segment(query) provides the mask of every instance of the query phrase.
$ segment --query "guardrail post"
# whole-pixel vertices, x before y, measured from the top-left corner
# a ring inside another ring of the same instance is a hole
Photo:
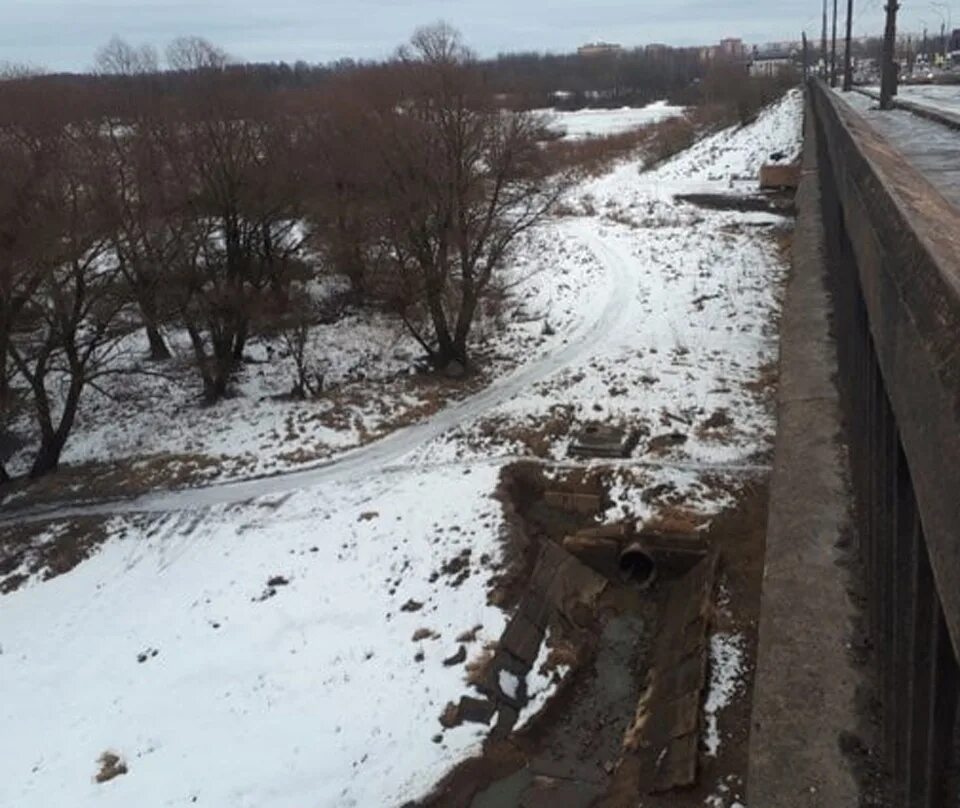
[[[902,446],[897,445],[894,531],[895,545],[893,566],[895,570],[893,593],[893,681],[888,693],[885,727],[892,759],[893,782],[896,786],[907,781],[911,716],[910,704],[912,620],[917,597],[916,556],[919,545],[920,522],[908,467]],[[902,788],[896,795],[897,805],[906,802]]]
[[[910,648],[910,680],[907,699],[909,726],[907,742],[907,767],[905,785],[906,805],[912,808],[939,808],[948,804],[942,775],[950,753],[957,706],[956,667],[943,614],[936,597],[935,584],[921,531],[914,532],[913,588],[916,595],[913,606]]]

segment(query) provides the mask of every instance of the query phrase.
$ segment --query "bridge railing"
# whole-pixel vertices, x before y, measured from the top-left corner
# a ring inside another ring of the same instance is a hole
[[[896,153],[895,149],[825,85],[815,80],[809,87],[809,105],[816,122],[829,265],[835,302],[834,323],[840,357],[840,383],[847,421],[850,461],[856,498],[859,548],[866,574],[867,606],[882,699],[884,753],[896,793],[896,806],[956,806],[958,794],[947,795],[946,775],[955,746],[960,652],[960,213]]]

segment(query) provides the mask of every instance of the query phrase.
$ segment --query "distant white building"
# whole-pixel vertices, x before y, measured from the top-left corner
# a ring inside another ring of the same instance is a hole
[[[794,60],[791,56],[782,54],[776,55],[771,54],[754,57],[750,64],[750,75],[756,77],[773,77],[794,67]]]

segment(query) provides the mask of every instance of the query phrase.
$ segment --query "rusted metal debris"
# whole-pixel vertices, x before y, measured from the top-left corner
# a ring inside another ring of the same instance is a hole
[[[603,508],[603,495],[596,493],[584,491],[579,492],[556,490],[549,490],[544,493],[544,502],[551,507],[579,514],[592,515],[600,513]]]
[[[623,522],[582,530],[564,539],[563,547],[595,571],[611,580],[620,581],[633,578],[644,584],[649,584],[657,571],[684,574],[707,555],[708,547],[705,537],[699,532],[666,531],[661,528],[637,528],[631,523]],[[649,574],[640,574],[647,568],[641,564],[645,558],[649,559]]]
[[[761,167],[760,176],[760,186],[762,190],[795,189],[799,186],[800,174],[800,166],[797,162],[792,164],[767,164]]]
[[[569,454],[578,457],[621,458],[628,457],[637,442],[638,436],[636,432],[621,426],[595,423],[588,423],[575,436],[569,448]]]
[[[574,625],[586,626],[592,618],[597,600],[609,582],[553,541],[546,541],[542,547],[527,589],[501,637],[496,651],[476,687],[488,698],[481,700],[464,697],[458,705],[449,703],[440,719],[443,726],[454,726],[463,721],[480,721],[486,724],[495,712],[499,715],[493,734],[496,737],[504,737],[512,730],[524,701],[525,685],[521,684],[517,694],[507,694],[502,690],[500,672],[509,672],[522,684],[536,661],[548,624],[557,613]]]
[[[666,604],[665,617],[655,642],[653,661],[645,690],[639,702],[634,721],[625,736],[624,755],[635,755],[640,761],[640,789],[646,793],[658,793],[695,784],[697,776],[701,715],[700,707],[707,682],[708,654],[708,635],[718,561],[718,553],[712,552],[686,575],[674,582]]]

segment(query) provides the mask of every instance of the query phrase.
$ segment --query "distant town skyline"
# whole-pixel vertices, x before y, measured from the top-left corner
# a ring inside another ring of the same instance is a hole
[[[461,31],[466,43],[482,56],[521,51],[571,52],[591,41],[615,42],[627,48],[652,43],[685,46],[713,44],[731,36],[752,43],[798,39],[803,28],[813,40],[820,37],[820,3],[815,0],[783,0],[758,6],[754,0],[652,0],[628,2],[573,0],[482,0],[352,0],[277,0],[267,3],[245,0],[194,2],[175,0],[0,0],[0,63],[25,64],[54,71],[83,71],[93,64],[95,51],[116,34],[136,45],[148,43],[161,49],[174,37],[194,34],[207,38],[241,61],[326,62],[341,58],[376,59],[387,57],[419,26],[443,19]],[[856,35],[881,34],[883,19],[881,0],[857,0]],[[942,21],[931,8],[904,12],[903,25],[919,32],[922,20],[933,33]],[[953,21],[960,26],[960,1]],[[841,18],[847,3],[841,2]]]

